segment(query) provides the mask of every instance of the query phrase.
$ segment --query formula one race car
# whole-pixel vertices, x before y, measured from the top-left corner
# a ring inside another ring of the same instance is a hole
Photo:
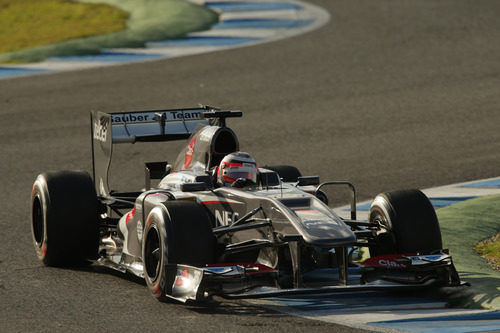
[[[457,286],[461,283],[447,250],[442,249],[440,229],[434,209],[425,195],[418,190],[403,190],[379,194],[372,202],[368,221],[356,220],[356,191],[350,182],[320,182],[317,176],[302,176],[297,168],[287,165],[259,167],[249,154],[240,152],[237,136],[226,124],[227,118],[242,116],[240,111],[222,111],[208,107],[201,108],[113,113],[91,112],[93,176],[81,171],[65,171],[40,174],[33,185],[31,221],[33,240],[38,257],[48,266],[74,266],[87,261],[144,278],[152,295],[161,300],[172,298],[182,301],[193,300],[200,301],[215,295],[227,298],[246,298],[298,294],[327,293],[351,291],[410,289],[440,286]],[[145,164],[145,188],[137,192],[120,193],[109,189],[108,174],[114,144],[174,140],[189,139],[174,163],[154,162]],[[349,219],[339,217],[328,205],[327,187],[346,186],[352,190],[351,215]],[[359,252],[364,253],[364,259],[359,259]]]

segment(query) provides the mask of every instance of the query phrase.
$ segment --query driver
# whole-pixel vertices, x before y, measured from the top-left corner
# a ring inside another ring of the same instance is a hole
[[[220,186],[224,186],[243,187],[257,184],[257,175],[258,169],[255,161],[248,153],[242,152],[235,152],[225,156],[222,160],[217,169],[217,184]]]

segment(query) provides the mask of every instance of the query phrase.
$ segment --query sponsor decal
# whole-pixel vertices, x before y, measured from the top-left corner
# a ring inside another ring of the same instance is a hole
[[[201,119],[201,112],[199,111],[169,111],[170,114],[174,120],[179,120],[190,119],[188,120],[197,119]]]
[[[95,119],[94,122],[94,127],[93,136],[95,140],[103,142],[106,142],[107,136],[107,130],[109,125],[108,123],[108,119],[104,117],[99,118],[101,119]]]
[[[194,153],[194,148],[197,138],[198,137],[194,136],[188,145],[186,149],[185,160],[184,165],[184,169],[185,169],[191,164],[193,155]]]
[[[439,254],[441,255],[432,255],[420,256],[421,259],[431,261],[439,261],[449,256]],[[414,258],[412,257],[411,257],[412,259]]]
[[[435,262],[440,262],[446,260],[450,258],[450,256],[446,254],[438,254],[436,255],[431,255],[409,256],[408,258],[412,261],[412,265],[416,266],[417,265],[424,265]]]
[[[138,220],[137,225],[137,230],[136,230],[139,242],[140,241],[142,241],[143,235],[143,228],[144,230],[141,220]]]
[[[223,226],[228,225],[233,223],[238,219],[239,215],[237,212],[227,211],[223,211],[215,210],[215,214],[216,224],[222,225]]]
[[[136,212],[136,206],[134,206],[134,208],[128,213],[127,214],[125,221],[126,225],[130,220],[135,214]]]
[[[141,112],[121,113],[117,113],[111,114],[113,124],[135,123],[146,122],[150,122],[157,121],[157,114],[164,116],[166,121],[172,121],[195,120],[201,120],[201,111],[195,110],[180,110],[178,111],[157,111]]]
[[[324,232],[329,234],[331,237],[335,237],[335,233],[328,233],[329,229],[332,228],[332,223],[336,222],[332,218],[320,211],[311,209],[299,209],[293,211],[300,217],[302,221],[304,226],[309,229],[310,228],[315,229],[319,228],[324,230]]]
[[[112,124],[127,123],[146,122],[154,120],[151,114],[134,114],[131,113],[127,114],[111,114],[112,116]]]
[[[226,274],[233,271],[233,268],[230,266],[215,266],[214,268],[214,264],[209,264],[208,267],[204,268],[204,270],[218,274]],[[227,265],[229,265],[228,263]]]
[[[380,256],[369,258],[362,263],[362,266],[367,267],[379,267],[401,269],[407,268],[408,265],[407,265],[401,261],[397,260],[407,256],[406,255],[398,254],[396,255],[388,255]]]
[[[378,262],[379,266],[390,268],[404,268],[407,267],[403,264],[398,263],[395,261],[394,261],[387,259],[380,259]]]

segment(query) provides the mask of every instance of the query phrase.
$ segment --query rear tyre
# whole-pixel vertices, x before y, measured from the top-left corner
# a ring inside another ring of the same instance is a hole
[[[442,239],[438,220],[434,209],[428,198],[420,190],[401,190],[379,194],[375,199],[370,208],[369,218],[370,222],[379,224],[379,230],[376,237],[377,246],[370,247],[370,252],[371,256],[390,254],[429,253],[442,249]]]
[[[33,186],[31,198],[31,225],[33,241],[37,255],[46,266],[71,266],[81,264],[86,261],[97,257],[99,241],[99,204],[92,179],[87,172],[73,171],[63,171],[40,174],[37,178]]]
[[[211,221],[204,208],[199,203],[184,201],[169,201],[160,206],[155,207],[147,217],[143,238],[142,253],[144,265],[144,274],[147,285],[153,296],[161,301],[169,299],[165,295],[171,287],[168,282],[173,278],[167,275],[166,264],[185,264],[195,266],[202,266],[215,262],[215,238],[212,231]]]
[[[287,165],[279,165],[275,166],[266,166],[263,168],[271,170],[276,172],[284,182],[294,182],[298,181],[298,178],[302,176],[301,172],[296,167]]]

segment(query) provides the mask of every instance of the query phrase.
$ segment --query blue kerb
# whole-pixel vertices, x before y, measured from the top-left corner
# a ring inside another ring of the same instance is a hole
[[[399,323],[408,322],[426,322],[439,321],[474,320],[500,320],[500,311],[489,311],[491,312],[486,312],[470,314],[452,315],[448,316],[430,317],[419,318],[407,319],[388,321],[386,322],[394,323],[401,322]]]
[[[232,46],[244,44],[256,41],[261,38],[247,37],[241,37],[219,36],[188,36],[186,39],[170,40],[161,41],[157,42],[151,42],[146,45],[151,46]]]
[[[291,10],[303,10],[302,6],[296,4],[284,2],[224,2],[214,1],[212,2],[205,2],[205,6],[209,8],[218,10],[223,12],[264,11]]]
[[[425,318],[419,318],[399,320],[379,322],[372,322],[367,324],[376,326],[422,333],[429,333],[439,331],[440,333],[481,332],[496,330],[500,329],[500,313],[496,311],[485,313],[460,315],[456,316],[455,315]]]
[[[246,19],[231,19],[225,20],[218,24],[213,26],[213,29],[243,29],[248,28],[257,29],[261,29],[265,28],[270,29],[284,29],[297,28],[309,25],[314,21],[312,20],[304,20],[282,19],[269,19],[250,18]]]
[[[463,197],[445,197],[429,198],[432,204],[435,208],[441,208],[460,202],[471,199],[476,198],[476,196],[467,196]]]
[[[20,75],[29,74],[33,74],[47,72],[47,70],[39,69],[22,68],[18,67],[0,67],[0,77],[7,77]]]
[[[460,185],[460,187],[467,188],[479,188],[483,187],[490,188],[500,188],[500,179],[494,179],[496,180],[491,180],[476,182],[468,184]]]
[[[365,204],[361,204],[356,206],[356,210],[359,211],[368,211],[370,209],[371,203],[367,203]],[[349,207],[342,209],[345,211],[349,211],[351,210],[350,207]]]
[[[129,62],[160,58],[167,56],[164,54],[142,54],[138,53],[116,52],[101,52],[100,54],[92,55],[77,56],[59,57],[51,58],[52,60],[65,61],[72,61],[95,62]]]
[[[378,291],[366,291],[368,292],[356,293],[350,292],[336,293],[327,297],[323,295],[280,296],[280,297],[268,298],[271,300],[282,305],[298,309],[302,312],[312,314],[316,313],[320,310],[327,311],[331,313],[348,309],[351,311],[367,311],[366,308],[383,307],[391,307],[406,306],[414,304],[425,304],[430,307],[442,307],[441,302],[437,302],[433,300],[427,300],[417,297],[406,297],[402,298],[388,292]],[[384,324],[380,324],[379,326],[384,326]]]
[[[370,209],[371,203],[365,203],[367,204],[357,205],[356,209],[360,211],[368,211]],[[351,210],[349,209],[351,208],[347,209],[347,210]]]
[[[429,198],[432,204],[435,208],[441,208],[467,200],[472,199],[477,197],[475,196],[467,196],[463,197],[441,197]],[[358,210],[356,211],[368,211],[370,208],[371,203],[367,203],[365,204],[357,205],[356,209]],[[345,208],[342,210],[346,211],[350,211],[350,208]]]

